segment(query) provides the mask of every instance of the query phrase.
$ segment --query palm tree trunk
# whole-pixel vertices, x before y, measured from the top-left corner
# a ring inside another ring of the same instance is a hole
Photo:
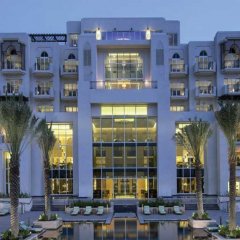
[[[10,183],[10,219],[11,231],[15,238],[16,236],[17,238],[19,231],[19,217],[18,210],[19,200],[20,188],[19,169],[19,159],[15,159],[11,158],[10,161],[9,177]]]
[[[235,210],[236,204],[235,200],[236,192],[236,165],[235,161],[230,161],[229,168],[229,230],[231,231],[235,229],[236,227],[236,214]]]
[[[204,212],[203,205],[202,187],[202,178],[201,165],[199,160],[197,158],[196,160],[196,165],[195,169],[196,179],[196,187],[197,203],[197,211],[199,219],[201,219]]]
[[[50,189],[51,185],[50,187],[49,175],[50,171],[49,173],[49,165],[48,160],[45,159],[44,164],[44,192],[45,208],[45,214],[48,216],[50,209]]]

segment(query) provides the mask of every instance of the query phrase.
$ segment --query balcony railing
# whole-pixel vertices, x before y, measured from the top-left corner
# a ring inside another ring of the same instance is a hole
[[[53,98],[54,96],[54,92],[52,88],[53,87],[44,87],[38,86],[34,88],[33,95],[36,98]]]
[[[216,96],[216,87],[212,86],[200,86],[196,88],[196,97],[212,97]]]
[[[223,94],[228,95],[240,95],[240,83],[235,83],[237,84],[232,84],[223,86]]]
[[[240,60],[225,60],[224,63],[224,68],[227,69],[240,68]]]
[[[61,70],[61,75],[63,76],[67,76],[67,77],[71,76],[75,77],[73,76],[77,76],[78,72],[78,62],[76,61],[71,61],[67,62],[67,61],[62,65]]]
[[[21,75],[25,73],[25,71],[23,67],[22,61],[19,59],[12,58],[12,59],[8,60],[10,59],[4,60],[4,62],[2,64],[2,73],[6,75]]]
[[[178,62],[170,63],[170,75],[177,76],[183,76],[187,75],[188,71],[188,66],[186,64],[181,61],[180,60],[178,64]]]
[[[37,76],[51,76],[53,75],[53,71],[52,66],[51,59],[47,57],[38,57],[40,58],[36,58],[36,62],[35,62],[33,70],[33,74]]]
[[[61,98],[67,100],[73,100],[77,99],[78,94],[78,90],[76,89],[62,89],[61,94]]]
[[[122,80],[124,81],[119,80],[117,81],[91,81],[90,84],[90,89],[105,89],[109,90],[118,89],[124,89],[122,90],[129,89],[156,89],[157,87],[157,81],[143,81],[131,80],[133,81],[127,80]]]
[[[171,88],[170,92],[171,96],[171,98],[176,99],[187,99],[188,97],[188,89],[186,88]]]
[[[114,31],[110,32],[102,32],[102,40],[146,40],[146,32],[144,31]]]
[[[194,65],[194,73],[197,74],[211,74],[216,72],[216,63],[212,61],[211,61],[207,58],[203,60],[202,59],[198,59],[198,60]]]
[[[12,96],[13,95],[18,95],[22,93],[22,88],[20,86],[10,87],[9,87],[5,85],[4,87],[3,85],[3,93],[6,95]]]

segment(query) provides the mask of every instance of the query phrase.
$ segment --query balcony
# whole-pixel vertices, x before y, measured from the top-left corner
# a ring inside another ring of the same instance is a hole
[[[239,83],[235,83],[237,84],[225,85],[223,87],[223,95],[239,96],[240,96],[240,85]]]
[[[204,58],[204,61],[199,59],[194,65],[194,74],[200,76],[198,75],[207,76],[212,75],[216,73],[216,62],[210,61],[207,59],[205,60]]]
[[[34,88],[33,91],[33,98],[38,99],[54,99],[54,92],[52,87],[44,87],[38,86]]]
[[[33,68],[32,74],[37,77],[52,77],[53,75],[53,68],[51,63],[51,59],[47,57],[38,57],[40,58],[36,58],[36,61]]]
[[[13,60],[6,60],[3,62],[2,71],[1,69],[2,73],[2,74],[7,75],[24,75],[25,73],[25,71],[22,65],[22,62],[20,60],[14,59],[15,60],[11,59]]]
[[[231,73],[229,74],[234,73],[232,74],[236,73],[240,73],[240,60],[224,60],[222,70],[223,73]]]
[[[76,60],[67,60],[61,67],[60,73],[62,78],[76,78],[77,80],[78,76],[78,61]]]
[[[139,90],[142,89],[156,89],[157,87],[157,81],[151,81],[133,80],[117,80],[111,81],[113,80],[108,80],[106,81],[91,81],[90,84],[90,89],[104,89],[108,90],[121,89],[119,90],[135,89]]]
[[[216,87],[212,86],[198,86],[200,87],[196,87],[195,92],[196,97],[199,98],[207,98],[216,97]]]
[[[4,85],[3,88],[3,95],[12,96],[17,96],[23,93],[23,91],[22,86],[17,86],[11,87],[13,86],[8,86]]]
[[[171,95],[171,99],[176,100],[184,100],[188,99],[188,89],[186,88],[171,88],[170,93]]]
[[[170,76],[173,77],[184,77],[188,75],[188,65],[187,65],[183,63],[170,63]]]
[[[66,89],[62,89],[61,92],[61,99],[64,100],[73,101],[77,100],[78,92],[78,90],[76,89],[72,89],[70,90]]]

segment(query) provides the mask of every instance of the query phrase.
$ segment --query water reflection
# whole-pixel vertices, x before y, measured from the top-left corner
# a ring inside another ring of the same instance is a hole
[[[150,222],[141,224],[135,219],[113,219],[110,225],[108,225],[101,223],[65,223],[62,229],[62,234],[56,239],[67,240],[92,240],[90,239],[99,240],[105,239],[109,240],[112,239],[116,240],[120,239],[131,240],[131,239],[142,240],[150,239],[152,240],[156,239],[167,240],[189,240],[193,239],[193,234],[185,221],[177,222],[170,221],[166,222]]]

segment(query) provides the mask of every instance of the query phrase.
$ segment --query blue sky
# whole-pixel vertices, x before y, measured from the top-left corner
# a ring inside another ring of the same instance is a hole
[[[190,41],[199,40],[213,40],[214,36],[217,31],[240,31],[240,0],[0,0],[0,32],[17,32],[40,33],[59,33],[65,32],[65,27],[66,21],[73,20],[79,20],[85,17],[163,17],[170,20],[179,20],[181,24],[181,42],[185,43]]]

